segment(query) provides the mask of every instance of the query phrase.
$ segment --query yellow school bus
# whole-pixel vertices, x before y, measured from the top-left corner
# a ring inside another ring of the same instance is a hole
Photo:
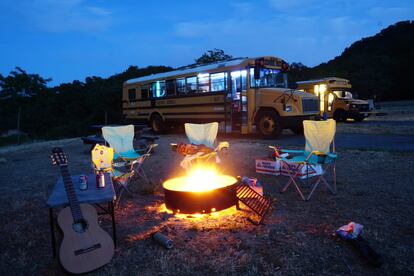
[[[358,121],[362,121],[372,113],[368,102],[363,100],[353,99],[351,91],[352,86],[349,80],[335,77],[330,77],[316,80],[302,81],[297,82],[297,89],[306,92],[311,93],[319,97],[320,105],[320,113],[321,117],[326,111],[327,117],[332,118],[338,121],[345,121],[349,118]]]
[[[268,56],[256,58],[241,58],[201,65],[196,65],[179,68],[173,71],[146,76],[126,81],[123,85],[123,115],[128,121],[143,122],[149,123],[154,132],[162,134],[170,125],[181,124],[187,122],[208,122],[217,121],[223,123],[225,132],[238,132],[242,134],[253,133],[257,129],[264,138],[278,137],[282,130],[288,128],[299,134],[302,130],[302,120],[311,119],[319,114],[318,98],[314,95],[287,88],[287,64],[280,58]]]

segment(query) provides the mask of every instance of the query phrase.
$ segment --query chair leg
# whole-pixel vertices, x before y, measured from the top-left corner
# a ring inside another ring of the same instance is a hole
[[[293,180],[294,186],[295,186],[303,201],[307,201],[306,200],[302,192],[296,182],[296,181]]]
[[[289,167],[287,166],[285,166],[287,172],[288,172],[290,179],[286,186],[281,190],[281,193],[284,193],[291,184],[293,183],[293,184],[300,195],[303,201],[304,200],[305,202],[305,198],[303,194],[296,181],[295,180],[300,172],[299,170],[300,164],[298,164],[295,169],[295,174],[293,175],[292,176],[291,171]]]
[[[286,170],[290,178],[288,183],[285,186],[280,192],[280,193],[284,193],[291,184],[293,181],[293,176],[292,176],[290,168],[283,162],[281,163],[282,165]]]
[[[313,186],[311,191],[307,198],[307,200],[309,200],[319,184],[321,183],[319,182],[323,182],[326,188],[333,194],[337,193],[336,192],[336,187],[335,178],[334,179],[334,187],[333,189],[324,176],[328,171],[329,170],[331,165],[328,165],[322,172],[318,179]],[[334,178],[335,176],[335,169],[333,166],[333,170]]]
[[[332,169],[333,171],[333,180],[334,186],[333,184],[334,188],[333,186],[334,190],[334,194],[336,194],[337,190],[336,179],[336,165],[334,161]]]
[[[312,190],[311,191],[306,200],[309,200],[319,184],[321,180],[321,177],[323,176],[319,177],[318,179],[313,186]]]

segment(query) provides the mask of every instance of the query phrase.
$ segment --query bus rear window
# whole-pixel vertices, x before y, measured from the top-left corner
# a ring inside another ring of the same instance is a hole
[[[136,89],[134,88],[130,89],[128,89],[128,98],[131,102],[131,100],[135,100],[136,98]]]

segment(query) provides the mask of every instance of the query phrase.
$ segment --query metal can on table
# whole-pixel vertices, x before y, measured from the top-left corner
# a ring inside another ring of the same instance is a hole
[[[102,172],[100,172],[99,177],[99,182],[98,187],[101,188],[105,188],[106,185],[105,180],[105,174]]]
[[[87,175],[80,175],[79,178],[79,189],[82,190],[87,190],[88,188],[88,180],[87,182],[88,178]]]

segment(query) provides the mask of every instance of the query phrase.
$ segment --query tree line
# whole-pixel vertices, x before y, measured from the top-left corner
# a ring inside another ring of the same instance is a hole
[[[6,76],[0,75],[0,132],[16,128],[17,112],[21,109],[21,127],[24,132],[29,134],[31,138],[45,138],[76,137],[88,133],[90,124],[104,124],[106,112],[108,123],[118,123],[122,121],[122,85],[125,80],[152,74],[174,70],[170,66],[149,66],[141,69],[136,66],[130,66],[126,71],[107,78],[95,77],[88,77],[83,81],[76,80],[70,83],[64,83],[54,87],[46,86],[51,79],[44,78],[37,74],[30,74],[18,66]],[[412,64],[414,64],[414,21],[404,21],[388,27],[374,36],[363,39],[354,43],[339,56],[326,63],[313,67],[308,67],[300,63],[291,63],[289,77],[291,86],[296,81],[333,76],[346,78],[350,80],[357,95],[361,98],[375,98],[379,100],[393,100],[414,99],[414,90],[410,82],[412,78]],[[212,49],[195,60],[195,64],[203,64],[233,58],[220,49]]]

